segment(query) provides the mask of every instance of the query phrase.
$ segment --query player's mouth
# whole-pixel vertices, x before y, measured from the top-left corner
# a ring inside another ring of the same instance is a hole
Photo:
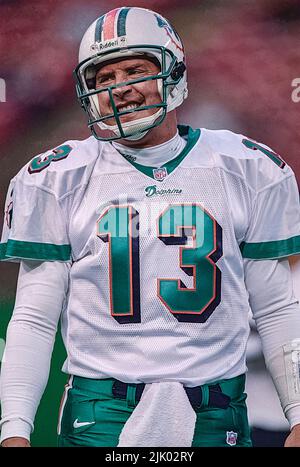
[[[141,106],[141,103],[125,103],[127,104],[119,105],[117,107],[118,112],[123,112],[133,110]]]
[[[140,108],[140,107],[145,105],[145,101],[143,99],[142,102],[133,101],[120,104],[116,105],[117,111],[118,113],[127,112],[129,113],[123,115],[120,115],[121,122],[124,123],[135,120],[139,119],[148,115],[148,111],[135,111],[135,110]]]
[[[120,104],[116,104],[116,108],[118,113],[127,112],[129,112],[119,116],[121,123],[124,123],[146,117],[155,112],[155,109],[151,111],[147,110],[137,111],[135,113],[135,110],[145,105],[146,105],[145,99],[140,102],[134,102],[132,101]],[[115,125],[116,123],[114,118],[108,118],[105,123],[109,125]],[[113,112],[112,108],[110,112]]]

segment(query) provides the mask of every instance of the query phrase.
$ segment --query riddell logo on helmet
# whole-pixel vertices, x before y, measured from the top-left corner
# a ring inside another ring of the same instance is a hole
[[[90,47],[91,50],[96,52],[100,52],[107,49],[112,48],[119,47],[123,47],[127,46],[127,40],[125,36],[121,36],[123,37],[120,37],[101,42],[97,42],[93,43]]]

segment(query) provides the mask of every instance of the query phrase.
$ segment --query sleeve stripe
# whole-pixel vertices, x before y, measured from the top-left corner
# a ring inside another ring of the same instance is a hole
[[[277,259],[279,258],[297,254],[300,254],[300,235],[283,240],[265,242],[255,243],[248,243],[242,242],[240,246],[241,253],[244,258],[255,259]]]
[[[13,240],[8,240],[8,243],[0,243],[0,260],[7,260],[11,258],[28,259],[42,260],[51,261],[69,261],[71,258],[71,248],[69,244],[64,245],[60,245],[44,243],[29,242]]]
[[[0,243],[0,260],[1,260],[5,259],[5,255],[6,251],[7,243]]]

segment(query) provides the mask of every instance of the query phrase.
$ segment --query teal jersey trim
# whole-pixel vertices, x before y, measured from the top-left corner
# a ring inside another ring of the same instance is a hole
[[[4,259],[5,259],[6,250],[7,246],[7,243],[0,243],[0,261]]]
[[[300,254],[300,236],[296,236],[283,240],[274,241],[255,243],[248,243],[242,242],[240,246],[241,253],[244,258],[253,259],[278,259],[284,257],[293,255]]]
[[[138,170],[153,179],[155,179],[153,172],[153,170],[164,167],[167,171],[168,175],[172,173],[177,166],[178,166],[191,150],[199,139],[201,133],[201,129],[194,130],[188,126],[179,125],[178,127],[179,135],[183,137],[187,137],[187,143],[186,145],[179,155],[165,164],[159,167],[155,167],[147,166],[142,165],[127,159],[123,156],[124,158]],[[155,181],[160,181],[159,179]]]
[[[0,243],[0,260],[7,260],[15,258],[20,259],[29,259],[49,261],[69,261],[71,258],[71,249],[70,245],[58,245],[46,243],[41,243],[31,242],[12,240],[8,240],[8,243]]]

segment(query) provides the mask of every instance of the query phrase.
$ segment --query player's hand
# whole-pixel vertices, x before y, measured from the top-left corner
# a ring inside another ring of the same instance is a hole
[[[20,437],[13,437],[5,439],[1,444],[1,447],[31,447],[30,444],[30,443],[27,439]]]
[[[287,438],[285,442],[284,447],[300,447],[300,424],[296,424],[292,429],[291,432]]]

